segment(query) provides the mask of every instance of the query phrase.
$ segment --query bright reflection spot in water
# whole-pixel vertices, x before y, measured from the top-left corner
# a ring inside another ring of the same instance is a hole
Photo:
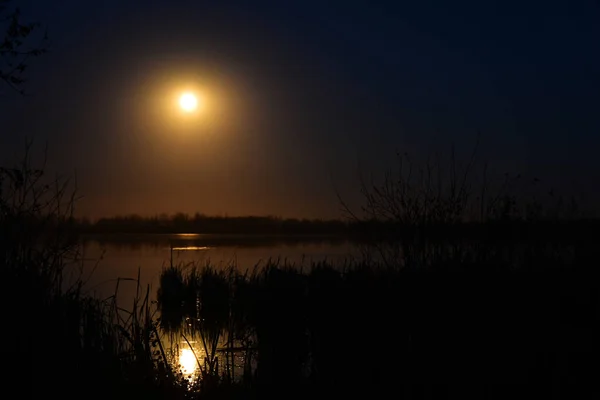
[[[197,367],[197,363],[196,358],[192,350],[188,349],[182,349],[180,353],[179,359],[179,363],[181,367],[182,373],[185,375],[190,375],[194,373]]]
[[[185,246],[183,247],[172,247],[172,250],[177,251],[191,251],[206,250],[210,249],[209,247],[205,246]]]

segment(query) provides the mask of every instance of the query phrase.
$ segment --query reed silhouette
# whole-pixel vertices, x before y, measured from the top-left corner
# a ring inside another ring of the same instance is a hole
[[[361,263],[340,265],[313,264],[309,271],[302,271],[292,265],[269,264],[251,274],[237,274],[235,286],[221,292],[244,300],[244,313],[228,313],[232,319],[240,316],[256,344],[257,366],[249,378],[258,392],[292,387],[301,390],[326,390],[336,393],[392,387],[403,390],[408,399],[420,395],[414,391],[444,388],[447,396],[476,394],[503,397],[503,390],[513,388],[522,393],[561,393],[569,397],[579,385],[592,384],[597,367],[586,365],[597,355],[598,349],[593,327],[597,318],[598,294],[595,283],[597,273],[590,263],[600,254],[584,245],[576,245],[576,252],[583,251],[582,257],[558,262],[554,254],[537,258],[537,264],[526,266],[521,252],[511,252],[513,260],[494,260],[487,256],[488,248],[479,248],[467,262],[463,259],[441,264],[437,261],[420,268],[390,268],[387,264]],[[222,296],[223,306],[234,303]],[[222,278],[216,287],[227,284],[228,279]],[[163,276],[173,275],[172,270],[165,270]],[[235,287],[244,293],[237,296]]]

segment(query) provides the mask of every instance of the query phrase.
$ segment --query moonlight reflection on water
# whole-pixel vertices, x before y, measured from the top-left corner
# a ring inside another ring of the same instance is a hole
[[[196,372],[198,365],[196,358],[193,351],[189,349],[183,348],[185,349],[181,349],[179,356],[179,364],[181,368],[182,373],[187,376],[192,375]]]

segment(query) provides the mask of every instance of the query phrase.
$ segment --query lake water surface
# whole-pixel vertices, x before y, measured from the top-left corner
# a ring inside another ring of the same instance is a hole
[[[84,288],[87,293],[105,299],[117,293],[117,305],[126,310],[132,310],[138,289],[138,273],[142,299],[148,289],[150,301],[155,300],[161,271],[172,263],[176,265],[188,266],[194,263],[201,265],[208,263],[217,268],[226,268],[234,265],[239,271],[251,270],[264,264],[271,260],[277,260],[281,263],[293,264],[301,268],[309,268],[312,262],[327,261],[341,264],[358,256],[356,246],[347,240],[331,237],[310,237],[304,236],[290,237],[190,234],[149,234],[147,235],[116,235],[88,236],[83,238],[83,271],[86,282]],[[196,357],[201,360],[206,354],[198,340],[183,341],[180,337],[173,343],[168,337],[163,338],[169,345],[174,365],[180,367],[184,374],[192,376],[198,373]],[[242,373],[244,362],[243,354],[235,354],[236,378]]]
[[[251,235],[175,234],[123,234],[87,236],[83,238],[84,271],[87,283],[84,288],[89,292],[101,297],[114,295],[118,279],[120,278],[118,294],[122,306],[134,298],[137,288],[138,272],[140,277],[140,284],[144,291],[150,284],[150,294],[154,299],[158,284],[158,280],[162,269],[171,264],[188,265],[193,262],[203,265],[209,261],[212,266],[225,268],[232,265],[241,271],[263,265],[270,259],[294,264],[300,267],[309,267],[312,261],[328,261],[339,264],[358,255],[354,245],[345,239],[333,237],[299,236],[280,237]]]

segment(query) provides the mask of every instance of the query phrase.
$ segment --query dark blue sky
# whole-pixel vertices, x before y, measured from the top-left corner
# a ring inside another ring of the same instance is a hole
[[[459,156],[466,157],[481,133],[480,160],[488,160],[496,172],[510,171],[538,177],[564,191],[585,189],[593,197],[600,172],[600,117],[600,6],[597,1],[457,1],[425,0],[412,2],[254,1],[96,1],[19,1],[26,15],[48,26],[52,52],[31,62],[26,98],[0,87],[2,128],[0,140],[0,158],[10,161],[26,135],[49,144],[51,167],[69,173],[76,170],[81,194],[80,213],[93,216],[121,213],[190,212],[303,216],[338,216],[334,185],[351,199],[356,192],[357,165],[376,172],[392,162],[396,150],[423,157],[436,151],[449,152],[450,144],[455,142]],[[158,100],[183,80],[207,88],[206,102],[218,104],[204,121],[184,126],[156,106]]]

